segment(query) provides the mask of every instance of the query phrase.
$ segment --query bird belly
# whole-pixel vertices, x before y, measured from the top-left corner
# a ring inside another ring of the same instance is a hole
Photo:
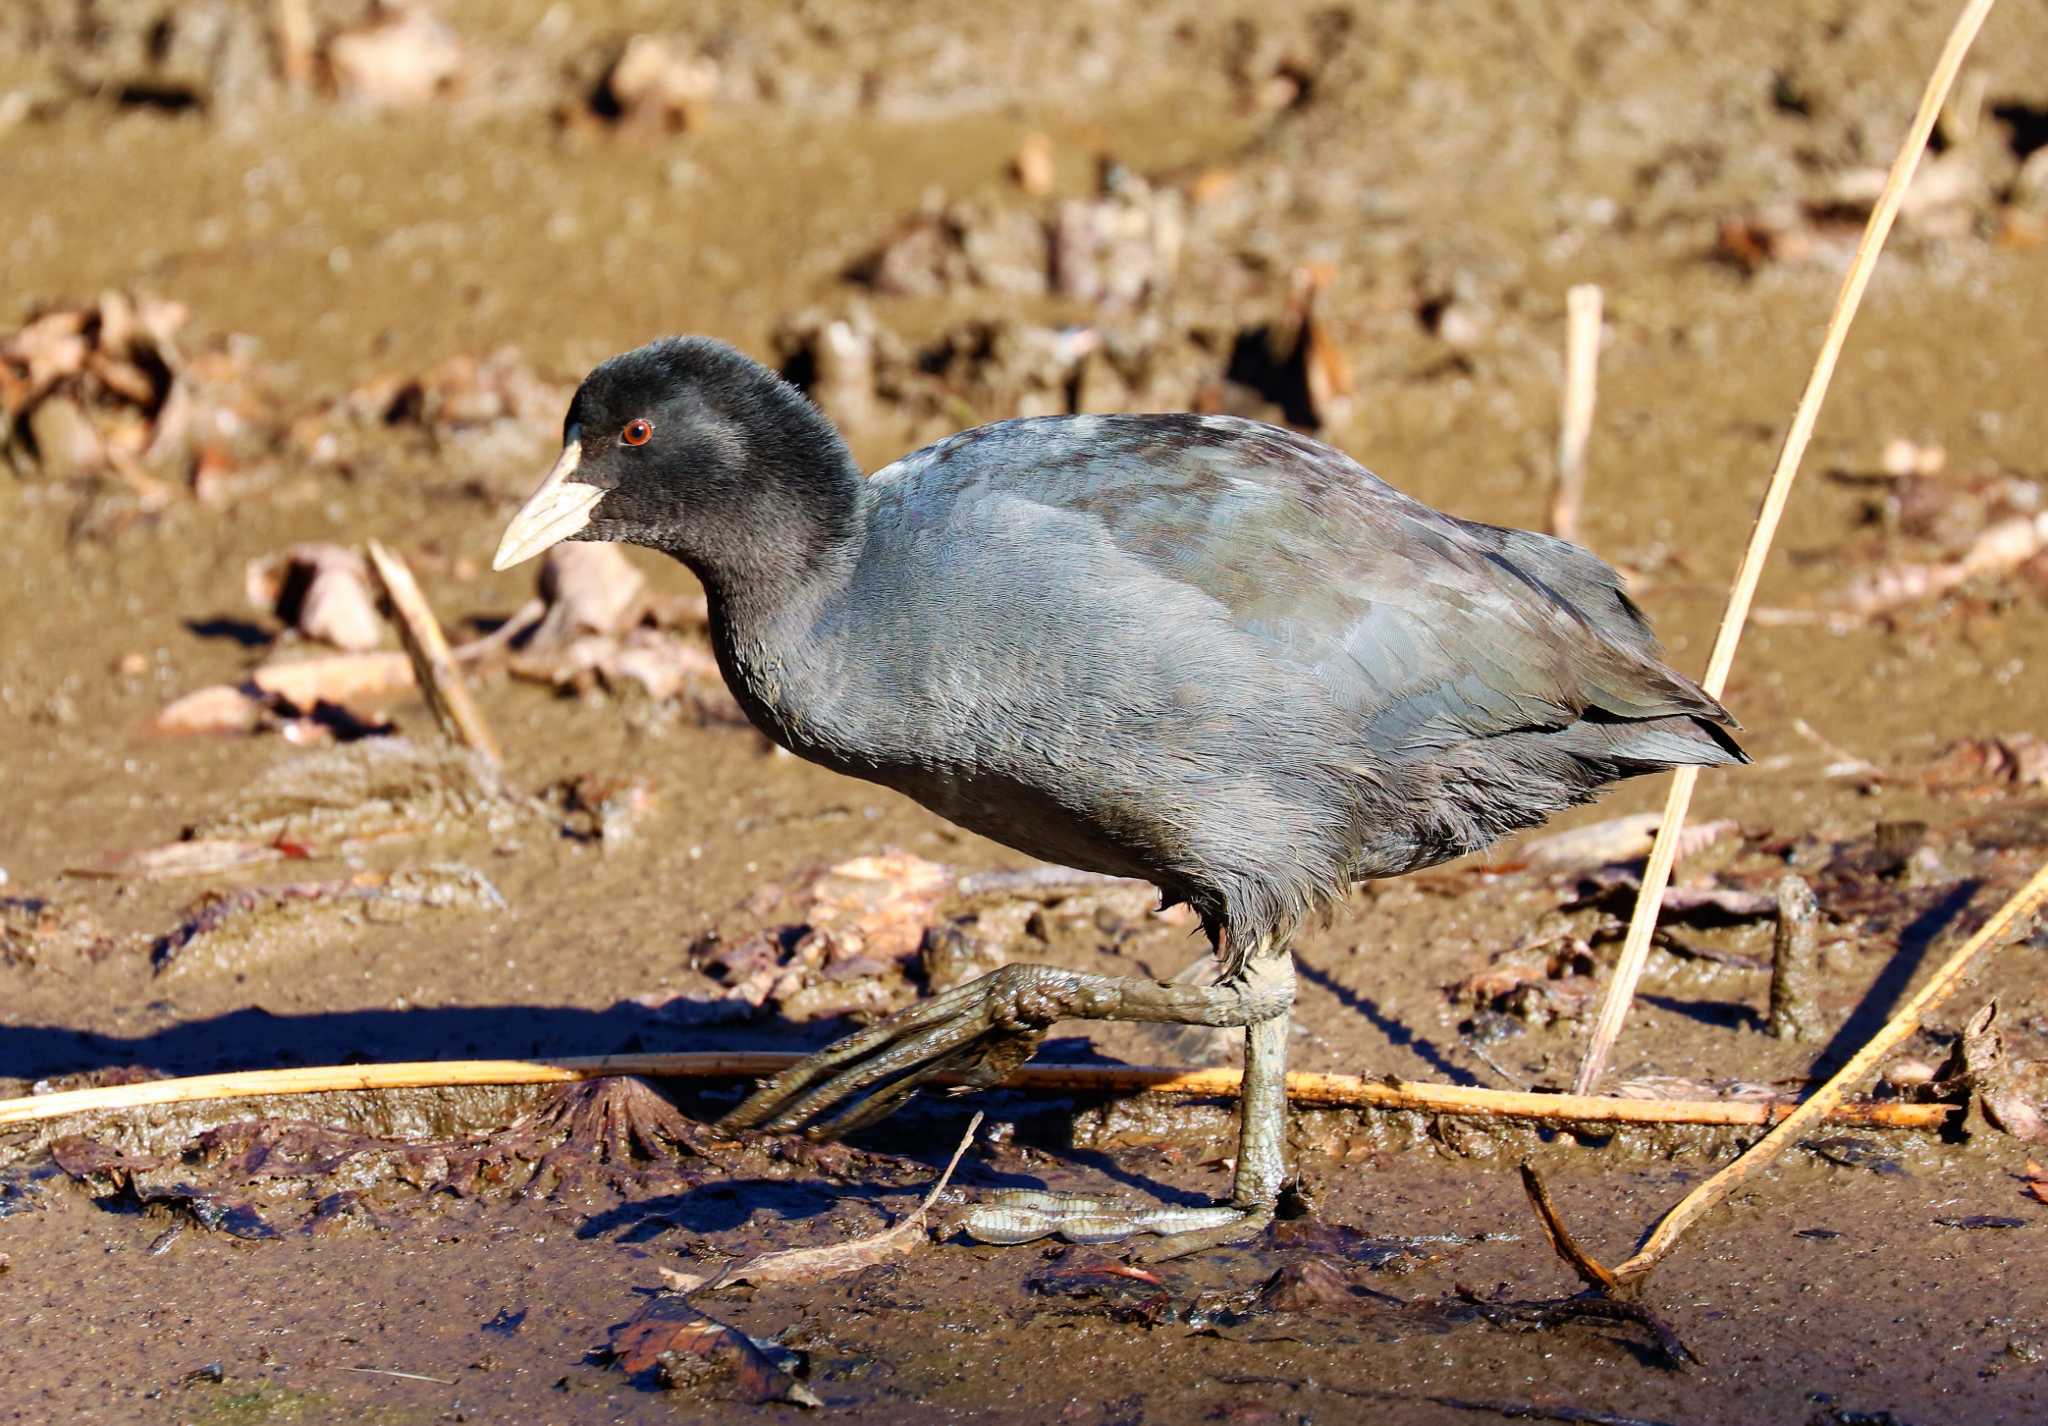
[[[965,777],[923,768],[898,767],[861,774],[904,795],[956,825],[1032,857],[1076,869],[1156,882],[1171,878],[1161,849],[1120,841],[1101,819],[1076,812],[1039,788],[1010,777],[981,774]]]

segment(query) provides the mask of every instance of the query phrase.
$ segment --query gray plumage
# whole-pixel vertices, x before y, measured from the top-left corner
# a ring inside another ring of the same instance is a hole
[[[1233,417],[1180,415],[1051,417],[1003,422],[955,435],[862,480],[831,426],[787,386],[729,349],[696,338],[644,348],[598,368],[579,393],[569,424],[584,443],[582,478],[610,490],[582,538],[631,539],[675,553],[705,579],[720,665],[750,717],[796,754],[896,789],[951,820],[1039,858],[1148,880],[1193,906],[1231,959],[1284,937],[1306,912],[1357,880],[1396,875],[1477,850],[1635,773],[1744,761],[1721,705],[1660,662],[1649,628],[1607,564],[1562,540],[1455,519],[1410,499],[1337,451],[1293,432]],[[663,471],[613,438],[623,421],[653,411],[657,442],[674,431]]]

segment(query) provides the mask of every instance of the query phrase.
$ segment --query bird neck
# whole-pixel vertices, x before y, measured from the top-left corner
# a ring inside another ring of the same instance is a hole
[[[836,431],[818,415],[815,429],[784,433],[793,438],[759,449],[747,481],[751,487],[744,525],[703,543],[683,559],[703,583],[713,612],[740,628],[761,628],[813,613],[850,582],[867,542],[873,496],[865,478]]]

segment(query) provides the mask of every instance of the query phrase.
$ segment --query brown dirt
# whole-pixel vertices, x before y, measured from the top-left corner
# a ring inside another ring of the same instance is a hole
[[[1318,311],[1354,369],[1358,394],[1328,437],[1412,493],[1466,516],[1535,524],[1546,503],[1567,286],[1601,282],[1611,324],[1589,463],[1586,541],[1631,569],[1678,666],[1695,669],[1839,276],[1842,244],[1822,221],[1809,256],[1744,271],[1713,256],[1723,223],[1803,203],[1825,215],[1843,175],[1887,161],[1950,17],[1949,6],[1581,7],[1539,20],[1508,6],[1124,5],[697,6],[677,35],[720,60],[720,90],[680,133],[580,118],[609,56],[648,20],[640,5],[445,4],[471,67],[458,93],[381,112],[279,86],[268,59],[268,7],[191,4],[153,52],[166,4],[33,0],[0,23],[0,331],[45,305],[131,288],[187,303],[193,350],[221,344],[265,373],[280,428],[372,378],[516,344],[547,381],[662,331],[707,330],[763,354],[796,313],[865,310],[911,350],[974,320],[1096,323],[1117,340],[1178,342],[1276,319],[1295,264],[1330,264]],[[140,502],[112,478],[0,473],[1,896],[49,902],[0,921],[0,1095],[81,1072],[819,1043],[843,1021],[678,1027],[634,998],[704,987],[688,948],[765,925],[761,888],[892,846],[968,871],[1023,863],[883,791],[795,762],[698,702],[562,695],[498,676],[479,689],[519,794],[587,775],[643,778],[654,801],[624,843],[565,836],[552,812],[434,816],[425,836],[189,881],[93,881],[65,873],[206,821],[297,750],[275,736],[165,739],[144,730],[170,697],[242,676],[276,627],[244,603],[244,563],[299,541],[383,539],[404,551],[450,623],[508,615],[532,576],[476,572],[552,444],[548,417],[493,433],[374,424],[338,465],[277,437],[224,498]],[[1800,1153],[1707,1224],[1653,1281],[1650,1300],[1706,1364],[1683,1375],[1654,1365],[1639,1331],[1580,1323],[1533,1333],[1457,1312],[1188,1319],[1188,1301],[1253,1289],[1304,1248],[1271,1243],[1164,1272],[1168,1306],[1031,1291],[1048,1253],[948,1246],[836,1282],[705,1297],[704,1310],[808,1353],[811,1388],[849,1419],[1118,1422],[1485,1418],[1465,1403],[1550,1403],[1656,1421],[2037,1421],[2048,1417],[2048,1293],[2029,1250],[2044,1210],[2020,1191],[2027,1146],[1984,1132],[1964,1143]],[[864,1234],[916,1201],[915,1172],[870,1190],[829,1177],[710,1177],[668,1193],[600,1183],[520,1195],[395,1194],[339,1230],[249,1240],[191,1225],[172,1207],[93,1198],[37,1167],[46,1136],[0,1136],[0,1417],[16,1420],[626,1420],[795,1411],[658,1395],[587,1359],[671,1262]],[[1744,833],[1687,868],[1759,888],[1790,859],[1816,882],[1825,912],[1821,1045],[1763,1036],[1764,975],[1658,954],[1617,1057],[1617,1075],[1784,1081],[1845,1053],[1899,1001],[1933,945],[1965,929],[2048,852],[2043,789],[1918,774],[1955,739],[2048,731],[2048,619],[2039,574],[2024,571],[1841,633],[1810,623],[1753,628],[1728,693],[1757,766],[1704,780],[1697,815],[1737,819]],[[1946,448],[1937,503],[1992,482],[2042,497],[2048,258],[2020,164],[2048,112],[2048,18],[2020,4],[1994,12],[1981,47],[1982,121],[1948,145],[1967,197],[1901,228],[1846,354],[1760,601],[1797,607],[1884,563],[1956,553],[1884,518],[1874,474],[1892,436]],[[1489,864],[1365,890],[1304,938],[1298,1067],[1484,1082],[1566,1082],[1585,1034],[1565,965],[1530,1018],[1480,1017],[1444,990],[1525,938],[1597,925],[1508,847]],[[1358,1284],[1414,1302],[1565,1294],[1512,1170],[1533,1152],[1582,1238],[1611,1262],[1734,1141],[1524,1139],[1301,1115],[1295,1145],[1321,1220],[1385,1237],[1502,1235]],[[1136,311],[958,282],[923,297],[866,292],[844,276],[936,191],[1002,212],[1091,194],[1098,153],[1168,189],[1226,169],[1236,181],[1187,213],[1180,273]],[[962,1167],[962,1191],[1029,1176],[1065,1186],[1222,1184],[1221,1116],[995,1098],[987,1106],[1015,1132]],[[457,863],[484,875],[506,905],[294,913],[159,976],[149,950],[203,892]],[[1042,916],[1028,953],[1081,967],[1166,974],[1198,949],[1181,925],[1083,900]],[[2013,948],[1911,1048],[1932,1062],[1992,992],[2013,1054],[2040,1056],[2048,1031],[2039,938]],[[907,403],[855,437],[873,465],[937,430],[1007,415],[1002,372],[946,405]],[[966,1112],[946,1102],[887,1126],[871,1146],[942,1161]],[[1005,169],[1027,132],[1052,137],[1055,195],[1021,196]],[[1768,955],[1768,922],[1678,930],[1713,950]],[[1796,718],[1884,770],[1882,781],[1836,776]],[[1120,1027],[1060,1047],[1155,1060],[1160,1043]],[[1884,865],[1876,825],[1929,825],[1903,869]],[[1662,788],[1637,783],[1579,821],[1655,807]],[[689,593],[685,572],[633,551],[657,592]],[[433,738],[420,704],[383,707],[404,733]],[[2020,1220],[2018,1229],[1943,1227],[1973,1214]],[[313,5],[317,26],[354,23],[355,7]],[[1614,948],[1591,935],[1596,986]]]

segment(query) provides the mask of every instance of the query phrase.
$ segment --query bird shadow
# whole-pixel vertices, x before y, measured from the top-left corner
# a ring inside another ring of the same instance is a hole
[[[622,1002],[604,1009],[517,1005],[372,1009],[284,1015],[253,1006],[126,1036],[49,1024],[0,1026],[0,1077],[31,1082],[111,1068],[141,1068],[172,1075],[312,1065],[473,1058],[547,1058],[669,1050],[686,1041],[692,1050],[810,1049],[848,1028],[835,1022],[794,1023],[773,1019],[721,1027],[677,1027],[636,1003]],[[750,1180],[711,1182],[683,1192],[620,1204],[585,1221],[578,1236],[621,1235],[621,1241],[639,1242],[674,1227],[703,1234],[737,1226],[763,1206],[790,1220],[814,1216],[849,1198],[872,1199],[911,1191],[900,1188]],[[1132,1191],[1171,1202],[1204,1202],[1205,1196],[1158,1182],[1107,1154],[1071,1143],[1074,1095],[1050,1100],[993,1091],[978,1096],[993,1118],[1015,1120],[1019,1138],[1055,1155],[1064,1168],[1100,1176]],[[949,1100],[912,1102],[905,1111],[854,1136],[854,1142],[878,1150],[927,1158],[956,1131],[961,1109]],[[711,1119],[739,1097],[742,1087],[704,1082],[671,1085],[686,1110]],[[963,1171],[961,1182],[986,1187],[1044,1187],[1036,1176],[999,1170],[983,1161]],[[1083,1041],[1051,1041],[1062,1061],[1100,1060]]]
[[[722,1033],[666,1025],[648,1009],[626,1001],[603,1010],[557,1006],[496,1005],[362,1010],[285,1014],[251,1006],[127,1035],[49,1024],[0,1026],[0,1077],[34,1080],[114,1067],[138,1067],[174,1075],[386,1060],[547,1057],[634,1052],[670,1048],[686,1038],[694,1049],[751,1049],[788,1046],[790,1036],[769,1023],[721,1028]]]
[[[1370,1023],[1393,1048],[1411,1052],[1452,1083],[1469,1086],[1481,1083],[1476,1075],[1452,1061],[1436,1043],[1412,1029],[1405,1023],[1382,1010],[1378,1002],[1336,981],[1328,972],[1298,959],[1297,972],[1301,977],[1328,993],[1342,1005]]]
[[[1907,990],[1932,944],[1963,914],[1982,886],[1981,879],[1971,878],[1958,881],[1900,931],[1897,948],[1846,1019],[1815,1058],[1811,1074],[1823,1078],[1837,1070],[1888,1021]]]
[[[609,1238],[626,1245],[648,1242],[676,1229],[698,1234],[733,1231],[766,1208],[786,1223],[814,1218],[849,1200],[876,1202],[888,1197],[912,1195],[916,1190],[864,1185],[825,1185],[811,1182],[748,1178],[719,1180],[679,1192],[626,1201],[585,1218],[573,1232],[579,1240]]]

